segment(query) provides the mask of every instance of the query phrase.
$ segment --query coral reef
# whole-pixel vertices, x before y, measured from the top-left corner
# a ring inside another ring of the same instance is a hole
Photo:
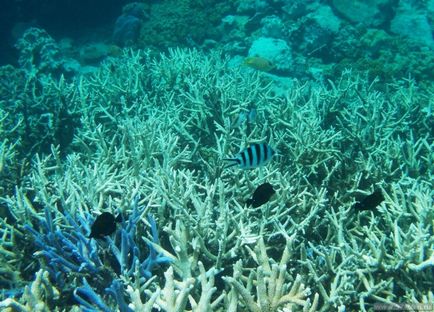
[[[239,64],[238,58],[250,55],[249,48],[264,36],[281,40],[280,46],[286,46],[290,56],[284,70],[272,72],[272,74],[304,80],[321,80],[334,79],[348,68],[363,74],[368,72],[371,80],[379,77],[389,83],[401,78],[411,76],[417,80],[421,88],[429,90],[433,87],[432,66],[432,32],[433,26],[430,1],[418,1],[401,2],[385,0],[359,1],[330,1],[326,3],[319,1],[240,1],[236,4],[238,9],[235,15],[227,15],[217,29],[222,36],[222,40],[209,42],[212,47],[217,47],[234,56],[234,63]],[[266,50],[267,43],[261,41],[262,49]],[[426,58],[426,62],[419,61]]]
[[[270,61],[275,67],[278,71],[287,73],[290,72],[291,67],[292,63],[292,54],[290,48],[284,40],[264,37],[260,37],[253,42],[249,50],[248,55],[251,56],[258,56]]]
[[[390,30],[394,33],[403,36],[407,37],[423,46],[428,46],[434,49],[433,28],[430,24],[428,16],[426,13],[426,8],[417,9],[415,5],[403,1],[399,3],[396,14],[391,21]],[[409,24],[412,27],[408,27]]]
[[[231,7],[231,2],[225,2],[214,0],[203,1],[183,0],[165,0],[156,3],[151,7],[150,18],[143,24],[139,41],[139,46],[163,48],[181,46],[198,46],[206,39],[211,39],[216,38],[217,34],[215,28]]]
[[[387,18],[387,10],[384,9],[387,7],[392,7],[392,0],[374,0],[362,1],[358,0],[352,1],[337,0],[333,0],[332,3],[335,9],[346,18],[352,22],[357,23],[363,23],[367,25],[371,25],[377,26],[382,23],[384,23]]]
[[[267,312],[278,311],[282,308],[290,310],[294,310],[294,306],[302,306],[304,311],[315,311],[318,303],[318,294],[316,294],[312,306],[306,298],[310,293],[310,289],[306,289],[302,283],[301,276],[297,275],[293,280],[293,284],[291,288],[285,283],[287,271],[287,264],[291,255],[290,249],[292,249],[291,243],[288,239],[287,245],[284,249],[281,260],[278,264],[268,257],[263,239],[264,238],[260,238],[256,247],[255,254],[255,259],[259,266],[255,271],[252,270],[247,279],[247,286],[242,285],[242,268],[241,260],[235,264],[234,273],[234,277],[227,277],[226,279],[233,288],[234,294],[232,298],[241,297],[248,311],[257,312],[263,311]],[[252,285],[256,285],[256,296],[251,292]]]
[[[34,74],[39,71],[47,73],[57,71],[61,67],[62,59],[59,48],[53,38],[43,29],[33,27],[26,30],[22,37],[17,41],[16,47],[20,52],[20,54],[18,62],[23,69]]]
[[[41,269],[36,273],[35,280],[29,285],[25,287],[23,294],[19,302],[11,298],[6,299],[0,303],[0,308],[4,311],[32,312],[37,311],[51,311],[60,294],[59,290],[54,287],[50,281],[48,272],[46,272]]]
[[[116,21],[113,32],[113,41],[117,44],[121,46],[126,46],[131,45],[136,42],[139,36],[140,32],[140,28],[143,20],[145,16],[145,3],[134,2],[124,6],[123,13]]]
[[[269,74],[229,66],[229,59],[213,51],[206,55],[195,50],[176,49],[153,58],[149,51],[126,50],[118,59],[106,59],[96,73],[72,81],[44,76],[44,84],[31,93],[43,104],[59,97],[67,100],[69,112],[80,112],[80,120],[66,149],[52,141],[50,149],[33,153],[31,166],[13,192],[1,196],[2,203],[7,207],[16,221],[2,227],[0,258],[3,270],[1,283],[12,292],[2,294],[1,308],[31,310],[34,302],[50,309],[61,305],[65,310],[140,311],[305,311],[355,310],[367,311],[380,304],[392,307],[403,303],[424,304],[431,300],[434,238],[433,231],[433,178],[432,95],[419,90],[414,80],[408,79],[383,86],[365,76],[347,70],[335,81],[300,83],[296,81],[280,95],[275,95]],[[265,142],[276,148],[279,158],[264,167],[248,171],[223,169],[222,159],[244,149],[249,143]],[[96,216],[106,211],[121,215],[123,219],[114,234],[102,240],[88,239],[90,225]],[[275,186],[277,196],[259,209],[245,204],[256,186],[266,181]],[[386,199],[374,210],[356,211],[354,203],[379,188]],[[237,116],[253,106],[257,109],[257,122],[236,127]],[[9,285],[3,276],[12,276],[15,281]],[[30,246],[20,252],[9,247]],[[39,291],[28,293],[32,286]]]
[[[2,156],[0,174],[2,181],[0,188],[4,191],[3,196],[15,192],[15,185],[21,184],[23,177],[27,174],[32,157],[38,154],[51,153],[52,145],[59,147],[62,156],[66,155],[72,141],[76,129],[80,124],[80,115],[68,97],[64,77],[54,80],[44,71],[39,72],[17,69],[10,66],[5,66],[0,69],[0,90],[2,94],[0,101],[1,112],[0,129],[2,142],[0,155]]]
[[[434,107],[433,0],[419,1],[374,0],[365,1],[207,0],[165,0],[127,3],[113,27],[75,42],[67,37],[57,42],[45,29],[30,27],[17,42],[19,68],[4,66],[0,68],[0,308],[6,311],[228,311],[265,311],[269,312],[312,311],[433,310],[434,230],[433,192],[434,160]],[[264,142],[277,152],[272,162],[255,169],[226,168],[222,160]],[[91,235],[92,223],[105,212],[117,222],[105,236]],[[253,192],[266,183],[274,192],[261,206],[249,205]],[[380,194],[375,206],[362,205],[371,194]],[[254,110],[255,118],[245,117]]]
[[[17,42],[15,46],[19,54],[18,62],[21,68],[27,72],[30,76],[34,76],[38,73],[40,78],[44,75],[53,75],[57,77],[64,76],[71,76],[77,73],[79,69],[76,64],[76,61],[63,55],[59,45],[43,28],[31,27],[26,30],[22,36]]]
[[[339,36],[351,37],[352,39],[345,44],[339,37],[333,45],[332,50],[340,59],[339,63],[324,72],[328,78],[350,67],[355,71],[368,72],[372,80],[377,77],[386,82],[391,82],[402,77],[412,77],[418,82],[420,87],[428,92],[434,87],[433,82],[433,75],[434,69],[432,60],[434,56],[431,50],[420,47],[414,47],[411,40],[404,38],[399,38],[393,37],[381,30],[370,29],[356,33],[352,30],[346,28]],[[426,60],[426,62],[420,62],[421,59]]]

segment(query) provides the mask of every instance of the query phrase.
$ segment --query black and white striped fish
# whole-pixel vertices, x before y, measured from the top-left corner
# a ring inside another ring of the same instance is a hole
[[[266,143],[262,143],[258,144],[253,144],[243,150],[234,158],[227,158],[223,160],[231,162],[225,167],[227,168],[239,165],[239,168],[244,169],[250,169],[255,168],[266,165],[271,159],[275,155],[275,151]]]

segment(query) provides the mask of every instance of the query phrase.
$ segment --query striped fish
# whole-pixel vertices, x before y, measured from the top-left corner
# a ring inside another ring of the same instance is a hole
[[[224,168],[230,168],[230,167],[239,165],[239,168],[244,169],[250,169],[259,167],[267,164],[275,154],[275,152],[268,144],[264,143],[258,144],[253,144],[243,150],[234,158],[227,158],[223,160],[231,162]]]

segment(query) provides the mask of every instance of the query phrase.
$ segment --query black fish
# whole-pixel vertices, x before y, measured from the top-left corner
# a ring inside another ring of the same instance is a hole
[[[257,187],[257,188],[254,192],[252,198],[246,201],[246,204],[256,208],[268,202],[270,199],[275,193],[274,189],[270,183],[265,183],[261,185]]]
[[[232,162],[225,167],[227,168],[238,165],[242,169],[250,169],[259,167],[267,164],[275,154],[275,152],[268,144],[264,143],[258,144],[253,144],[241,151],[236,157],[232,158],[227,158],[223,160],[227,161]]]
[[[103,212],[102,214],[97,217],[91,227],[91,233],[89,236],[89,238],[101,239],[105,236],[109,235],[115,232],[116,228],[116,222],[120,222],[121,220],[121,214],[116,217],[112,214],[108,212]]]
[[[360,201],[355,203],[354,208],[358,210],[372,210],[374,209],[384,201],[384,197],[381,191],[382,190],[377,190],[372,193],[373,194],[367,196]]]

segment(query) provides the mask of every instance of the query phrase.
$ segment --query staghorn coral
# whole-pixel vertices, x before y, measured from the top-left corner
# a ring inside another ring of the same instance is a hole
[[[34,281],[30,285],[25,287],[24,292],[19,301],[17,301],[11,298],[8,298],[0,302],[0,307],[3,311],[32,312],[36,311],[47,312],[52,311],[50,307],[58,300],[60,292],[55,286],[53,286],[49,279],[49,273],[41,269],[36,274]]]
[[[0,261],[1,265],[0,274],[0,284],[3,289],[14,289],[18,288],[22,286],[20,279],[20,272],[16,269],[19,267],[19,263],[21,256],[14,247],[14,244],[17,240],[17,236],[22,236],[23,234],[15,229],[15,228],[6,222],[9,220],[0,219],[1,228],[0,233]]]
[[[47,220],[44,211],[49,209],[54,227],[69,232],[72,227],[65,215],[69,214],[78,220],[87,220],[69,240],[86,234],[85,228],[94,213],[117,210],[131,215],[131,199],[140,196],[143,213],[138,214],[135,242],[146,249],[153,245],[157,254],[172,260],[165,274],[157,267],[150,278],[140,270],[141,265],[125,261],[122,269],[116,271],[111,265],[129,253],[134,258],[136,250],[128,248],[129,237],[123,225],[113,239],[118,251],[109,243],[102,256],[112,284],[101,282],[107,275],[73,279],[73,290],[86,301],[85,307],[101,308],[100,301],[110,309],[152,309],[155,304],[163,309],[184,310],[206,308],[210,311],[231,311],[263,308],[284,309],[284,294],[273,290],[275,284],[283,285],[294,300],[291,308],[301,310],[307,303],[307,288],[320,296],[309,295],[310,302],[320,311],[351,309],[368,310],[376,304],[396,304],[408,301],[423,303],[429,298],[432,264],[432,191],[430,187],[433,175],[432,157],[433,139],[430,131],[433,120],[429,108],[429,96],[410,79],[384,86],[347,70],[340,78],[322,85],[317,83],[295,84],[280,96],[273,94],[270,77],[261,73],[247,73],[241,68],[229,68],[227,60],[217,53],[205,55],[197,51],[176,49],[155,59],[145,51],[127,51],[119,60],[106,60],[96,74],[71,82],[53,80],[42,89],[44,95],[59,90],[82,115],[66,158],[54,146],[49,156],[36,155],[29,173],[13,195],[3,196],[2,201],[18,217],[17,228]],[[236,153],[249,143],[264,141],[275,147],[281,156],[266,167],[250,171],[222,170],[220,159]],[[245,202],[257,185],[266,181],[276,187],[276,197],[259,209],[245,206]],[[380,187],[386,199],[376,211],[354,211],[354,201]],[[253,105],[257,106],[258,123],[235,128],[236,115]],[[152,223],[144,216],[152,212],[159,229],[159,244],[142,238]],[[273,263],[283,252],[287,252],[284,263]],[[41,261],[35,263],[47,270],[50,263]],[[293,243],[287,251],[288,238]],[[255,243],[262,247],[253,251]]]
[[[235,292],[235,297],[239,297],[249,311],[256,312],[262,311],[266,312],[279,311],[283,308],[289,310],[293,310],[295,305],[301,306],[306,311],[315,311],[318,303],[318,297],[317,293],[312,304],[305,298],[310,294],[310,290],[305,288],[300,275],[297,275],[292,284],[290,289],[287,281],[287,264],[291,255],[290,247],[290,241],[288,240],[279,264],[275,263],[268,257],[263,239],[261,237],[258,241],[255,251],[256,256],[255,259],[259,266],[256,271],[252,271],[247,280],[247,286],[243,285],[241,281],[243,279],[241,270],[242,266],[240,262],[237,263],[234,272],[234,277],[228,277],[225,279],[232,287]],[[253,297],[251,287],[256,284],[256,296]]]
[[[20,94],[25,84],[24,82],[25,74],[23,70],[16,69],[11,66],[2,66],[0,69],[0,100],[0,144],[1,148],[0,155],[0,175],[1,179],[0,188],[2,194],[12,194],[13,190],[19,179],[24,161],[22,154],[22,149],[23,141],[20,133],[24,127],[23,119],[20,115],[15,103],[19,102]],[[0,215],[5,215],[3,210]]]
[[[1,187],[4,191],[4,196],[13,194],[15,186],[21,184],[28,171],[32,157],[38,154],[44,154],[51,153],[52,145],[59,146],[62,156],[66,155],[70,147],[76,128],[80,125],[79,114],[67,95],[70,91],[66,86],[64,77],[55,80],[42,74],[36,75],[21,69],[17,69],[10,66],[0,67],[0,92],[1,96],[0,105],[0,130],[2,151],[1,155],[7,156],[1,163],[6,165],[0,173],[2,177]]]
[[[59,168],[55,175],[47,176],[46,166],[48,161],[37,163],[39,167],[39,176],[34,178],[46,181],[51,179],[51,183],[43,185],[37,195],[36,201],[45,203],[45,207],[42,211],[38,211],[36,202],[29,201],[20,189],[18,192],[23,200],[19,202],[15,202],[18,206],[13,210],[14,216],[18,223],[26,223],[23,228],[33,236],[33,240],[26,237],[27,245],[35,244],[37,249],[33,259],[38,261],[40,266],[45,267],[50,274],[51,279],[55,285],[63,290],[60,302],[67,300],[68,293],[73,292],[76,300],[85,307],[118,305],[122,310],[123,300],[123,283],[119,282],[118,277],[135,280],[136,284],[140,285],[150,278],[155,267],[171,261],[162,255],[154,249],[154,245],[158,245],[158,236],[155,221],[150,215],[148,219],[151,235],[147,248],[136,240],[142,231],[137,229],[145,210],[145,206],[139,207],[137,199],[131,203],[131,210],[122,212],[125,217],[115,236],[106,240],[107,247],[103,248],[97,242],[86,237],[90,231],[90,225],[92,218],[89,211],[84,207],[69,206],[68,201],[62,198],[60,190],[67,192],[74,188],[74,193],[79,196],[74,180],[67,180],[60,184],[59,177],[63,177]],[[78,277],[88,277],[82,279],[83,286],[77,281]],[[108,299],[108,293],[114,299]],[[53,196],[57,198],[52,202]],[[51,188],[55,184],[57,188]],[[109,303],[104,303],[107,299]],[[53,178],[56,174],[60,175]]]

